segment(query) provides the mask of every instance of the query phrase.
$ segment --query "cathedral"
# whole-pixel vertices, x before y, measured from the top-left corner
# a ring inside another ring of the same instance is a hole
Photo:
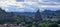
[[[38,21],[42,21],[43,20],[40,13],[39,8],[35,14],[35,19]]]

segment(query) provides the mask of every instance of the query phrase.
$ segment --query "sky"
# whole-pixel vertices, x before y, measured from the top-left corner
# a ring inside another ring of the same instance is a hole
[[[39,11],[44,11],[46,9],[56,11],[54,10],[59,10],[60,8],[60,0],[0,0],[0,7],[7,12],[35,12],[39,9],[41,10]]]

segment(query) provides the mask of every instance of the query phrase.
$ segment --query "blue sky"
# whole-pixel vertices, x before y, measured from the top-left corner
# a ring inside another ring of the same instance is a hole
[[[60,0],[0,0],[0,7],[7,12],[34,12],[38,10],[36,9],[40,9],[40,11],[44,11],[46,9],[56,11],[54,10],[59,10],[60,8]]]

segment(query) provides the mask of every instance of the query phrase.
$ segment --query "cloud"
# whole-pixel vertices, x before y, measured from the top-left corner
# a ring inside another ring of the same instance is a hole
[[[15,0],[0,0],[0,7],[2,7],[3,10],[5,10],[5,11],[10,11],[13,10],[14,11],[13,9],[15,9],[16,8],[16,11],[20,11],[23,10],[24,7],[24,3],[23,2],[17,2]],[[22,10],[17,10],[18,8]],[[17,6],[14,8],[14,6]],[[10,9],[12,7],[13,9]],[[10,6],[10,7],[9,7]],[[16,7],[17,7],[17,8]],[[9,9],[10,9],[10,10]]]
[[[38,2],[38,0],[26,0],[23,2]]]
[[[49,2],[60,2],[60,0],[44,0],[42,1]]]
[[[12,2],[7,1],[3,2],[4,1],[0,2],[0,5],[3,6],[14,5],[22,7],[23,6],[23,2],[19,2],[11,1]]]
[[[36,11],[36,10],[38,7],[38,3],[36,2],[25,2],[24,6],[26,6],[24,8],[26,12],[32,12]]]
[[[56,2],[41,2],[43,3],[39,3],[37,4],[44,5],[53,5],[51,6],[56,5],[60,5],[60,3]]]
[[[39,2],[38,4],[39,6],[37,7],[42,8],[59,8],[60,6],[60,2]]]
[[[38,0],[38,2],[43,2],[43,0]]]
[[[15,0],[18,2],[24,2],[24,0]]]
[[[3,10],[7,11],[11,11],[20,12],[18,11],[22,12],[25,11],[23,12],[27,11],[31,12],[30,11],[32,12],[37,10],[38,8],[42,11],[45,9],[49,9],[49,8],[53,9],[57,8],[56,9],[60,8],[60,2],[55,2],[56,0],[0,0],[0,8],[1,6]],[[57,0],[58,1],[60,0]],[[47,1],[48,1],[48,2],[47,3]]]
[[[3,8],[3,10],[5,10],[5,11],[23,11],[23,10],[30,10],[30,11],[34,11],[38,6],[37,6],[38,5],[37,2],[16,2],[16,1],[13,1],[13,2],[11,1],[9,2],[9,1],[5,1],[4,2],[2,1],[0,2],[1,7]],[[27,7],[29,7],[27,8]],[[29,9],[28,9],[29,8]],[[19,9],[19,10],[18,10]]]
[[[8,5],[8,10],[6,11],[11,12],[23,12],[24,10],[24,9],[17,7],[19,6],[14,6],[10,5],[9,7]]]

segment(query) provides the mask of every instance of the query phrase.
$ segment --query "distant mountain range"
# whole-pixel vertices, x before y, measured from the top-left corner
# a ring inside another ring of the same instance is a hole
[[[60,15],[60,10],[53,11],[49,10],[46,10],[41,12],[40,11],[41,15],[46,15],[51,16]],[[12,12],[16,15],[18,15],[29,16],[30,17],[35,15],[35,12]]]

